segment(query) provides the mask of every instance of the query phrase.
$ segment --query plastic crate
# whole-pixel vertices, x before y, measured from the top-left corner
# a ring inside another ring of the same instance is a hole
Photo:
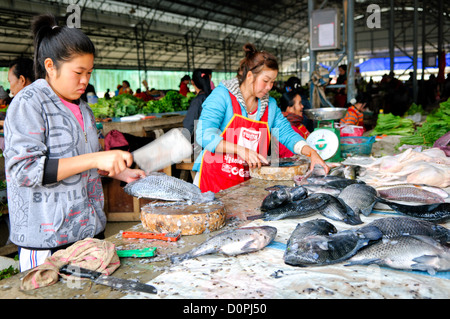
[[[356,136],[351,136],[347,137],[341,137],[340,141],[341,153],[341,157],[349,157],[355,155],[370,155],[372,151],[372,147],[375,140],[375,136],[368,137]]]

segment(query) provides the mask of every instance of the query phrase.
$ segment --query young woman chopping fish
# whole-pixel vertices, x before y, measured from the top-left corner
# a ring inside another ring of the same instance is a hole
[[[20,270],[24,271],[44,263],[46,259],[56,251],[87,237],[104,238],[103,233],[106,223],[106,217],[103,208],[103,193],[99,170],[106,172],[111,177],[127,182],[135,181],[146,174],[142,170],[129,169],[133,161],[131,153],[118,150],[99,152],[100,148],[94,116],[87,103],[79,99],[88,85],[94,65],[95,48],[90,39],[78,29],[65,26],[58,26],[54,17],[50,15],[41,15],[33,21],[34,48],[36,81],[29,85],[18,93],[9,107],[5,122],[5,168],[7,180],[9,216],[11,228],[10,240],[19,247]]]
[[[216,88],[212,92],[202,105],[203,109],[196,129],[196,141],[204,148],[194,164],[193,170],[197,172],[194,182],[203,192],[210,191],[216,192],[236,185],[250,178],[249,168],[259,167],[263,164],[268,164],[267,158],[270,141],[270,135],[274,129],[278,129],[279,141],[295,154],[305,155],[311,157],[311,169],[317,164],[323,167],[328,174],[329,168],[315,150],[308,146],[303,138],[293,130],[288,120],[284,117],[273,98],[268,95],[278,74],[278,64],[276,58],[270,53],[263,51],[258,51],[253,44],[248,43],[244,46],[245,58],[241,60],[237,76],[231,80],[223,82]]]

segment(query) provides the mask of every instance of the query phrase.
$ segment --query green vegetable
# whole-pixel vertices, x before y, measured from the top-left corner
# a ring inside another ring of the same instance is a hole
[[[404,115],[406,116],[409,115],[413,115],[417,113],[424,114],[425,114],[425,112],[420,104],[418,105],[414,103],[412,103],[410,107],[405,113]]]
[[[136,97],[130,94],[124,94],[115,96],[108,100],[101,97],[96,104],[90,104],[90,106],[93,111],[96,118],[119,117],[134,115],[142,112],[142,109],[145,104],[143,100]]]
[[[280,102],[282,95],[282,94],[275,90],[271,90],[270,92],[269,90],[269,96],[274,98],[276,101],[278,106],[279,104],[280,106]]]
[[[372,135],[383,135],[381,134],[390,135],[397,135],[408,136],[414,134],[415,129],[414,126],[414,122],[410,119],[403,118],[399,116],[396,116],[390,113],[386,114],[379,114],[378,116],[377,123],[371,134]]]
[[[18,271],[20,270],[13,268],[15,267],[11,266],[7,268],[0,271],[0,280],[11,277],[12,276],[20,272]]]
[[[143,108],[143,113],[147,114],[150,113],[163,113],[170,112],[183,111],[189,109],[190,101],[196,96],[195,93],[189,92],[186,97],[181,94],[177,91],[168,91],[164,97],[158,100],[152,100],[148,101],[146,105]]]

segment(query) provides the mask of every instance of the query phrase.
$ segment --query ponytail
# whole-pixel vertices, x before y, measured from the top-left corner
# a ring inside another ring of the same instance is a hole
[[[212,90],[211,89],[211,82],[209,76],[209,74],[207,70],[197,69],[195,69],[192,76],[192,80],[197,88],[198,88],[206,94],[208,97]]]
[[[51,58],[57,70],[61,63],[69,61],[77,55],[90,54],[95,55],[95,47],[91,40],[80,30],[76,28],[70,28],[66,26],[58,26],[56,19],[53,15],[47,14],[36,16],[33,20],[31,29],[34,41],[34,70],[36,79],[45,78],[46,72],[44,62],[47,58]]]
[[[256,75],[261,72],[264,66],[272,70],[278,70],[278,63],[276,57],[270,53],[263,51],[257,51],[256,47],[252,43],[248,43],[244,45],[243,49],[245,53],[245,58],[241,60],[238,71],[237,77],[240,85],[244,82],[248,72],[250,71]]]

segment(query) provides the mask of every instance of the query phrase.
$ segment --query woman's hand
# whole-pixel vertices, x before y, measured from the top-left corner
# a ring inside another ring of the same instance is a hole
[[[95,165],[98,170],[108,172],[107,176],[114,177],[127,169],[133,162],[133,158],[131,153],[125,151],[119,150],[109,150],[111,151],[106,151],[94,153],[93,155],[95,158]]]
[[[261,168],[262,163],[267,164],[265,165],[269,164],[265,157],[258,153],[254,151],[239,145],[237,145],[237,150],[236,154],[244,160],[248,164],[250,168],[257,168],[255,167]]]
[[[125,182],[128,183],[147,177],[144,171],[140,169],[130,169],[128,168],[126,169],[120,173],[114,176],[114,178]]]
[[[324,161],[314,149],[307,145],[304,145],[302,149],[301,154],[310,157],[311,162],[310,167],[310,171],[312,172],[313,171],[316,164],[321,166],[323,167],[325,171],[325,175],[327,175],[330,170],[330,167],[326,165],[325,161]]]

